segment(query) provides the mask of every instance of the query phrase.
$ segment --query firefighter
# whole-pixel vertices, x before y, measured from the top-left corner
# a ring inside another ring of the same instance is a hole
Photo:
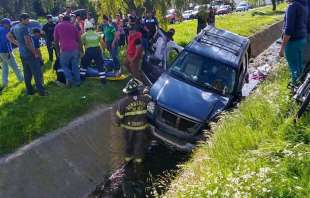
[[[147,140],[148,134],[147,135],[148,126],[146,114],[147,114],[147,106],[150,101],[151,100],[149,96],[142,93],[141,94],[139,89],[143,87],[143,83],[136,79],[131,79],[123,90],[123,91],[127,96],[119,101],[115,107],[116,113],[116,124],[124,129],[124,135],[126,143],[125,149],[126,155],[125,161],[128,162],[132,160],[135,163],[140,164],[143,160],[144,152]]]

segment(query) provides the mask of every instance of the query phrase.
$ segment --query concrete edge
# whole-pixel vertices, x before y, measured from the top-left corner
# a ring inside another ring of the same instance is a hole
[[[76,127],[82,122],[88,121],[92,119],[93,119],[99,115],[112,110],[112,107],[101,106],[103,107],[101,108],[97,108],[94,110],[77,118],[70,122],[65,126],[50,132],[34,140],[30,143],[19,148],[15,151],[14,152],[1,157],[0,160],[0,166],[4,163],[8,163],[12,160],[40,145],[53,140],[59,136],[64,134]]]

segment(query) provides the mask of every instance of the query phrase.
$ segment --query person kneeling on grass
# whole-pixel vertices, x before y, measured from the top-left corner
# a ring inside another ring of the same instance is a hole
[[[18,68],[15,58],[12,52],[12,47],[11,42],[17,45],[17,41],[14,39],[10,42],[7,37],[7,35],[10,31],[11,25],[11,20],[6,18],[1,20],[0,29],[0,60],[2,63],[2,86],[0,91],[6,87],[8,86],[8,84],[9,66],[12,68],[19,82],[23,82],[23,76]]]
[[[102,49],[104,44],[102,39],[100,35],[97,32],[96,34],[94,26],[92,23],[89,23],[85,24],[86,33],[82,34],[81,41],[85,49],[85,54],[82,59],[80,71],[81,79],[85,80],[87,69],[91,63],[93,59],[99,71],[99,76],[101,80],[101,83],[104,84],[106,83],[106,69],[104,66],[104,62],[102,53]]]

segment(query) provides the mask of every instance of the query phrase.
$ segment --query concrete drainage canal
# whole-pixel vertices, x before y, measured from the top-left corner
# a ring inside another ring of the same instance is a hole
[[[181,153],[170,149],[165,146],[158,144],[159,145],[147,147],[145,162],[139,166],[131,162],[123,166],[106,179],[105,182],[97,186],[96,190],[87,197],[92,198],[105,198],[136,197],[156,197],[161,195],[166,191],[169,186],[170,180],[178,172],[178,164],[185,162],[189,159],[190,155],[185,153]],[[250,76],[250,82],[243,87],[243,96],[247,97],[268,74],[272,70],[274,65],[278,62],[278,57],[279,43],[273,43],[271,46],[255,59],[251,62],[249,70]]]

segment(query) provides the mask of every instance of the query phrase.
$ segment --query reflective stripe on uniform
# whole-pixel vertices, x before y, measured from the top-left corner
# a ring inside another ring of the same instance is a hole
[[[57,72],[64,72],[64,70],[62,69],[57,69]]]
[[[134,158],[134,162],[138,163],[142,163],[144,161],[140,158],[136,158],[135,160]]]
[[[128,130],[135,131],[141,131],[146,129],[149,125],[148,124],[142,125],[144,126],[134,127],[130,126],[122,124],[121,123],[121,127]]]
[[[107,77],[105,76],[100,76],[99,78],[101,79],[105,79]]]
[[[119,119],[123,119],[124,117],[124,115],[120,115],[122,114],[118,111],[117,110],[116,115]]]
[[[87,69],[81,68],[80,67],[80,71],[87,71]]]
[[[99,72],[99,75],[105,75],[107,73],[105,72]]]
[[[131,116],[142,115],[147,113],[147,110],[142,110],[144,111],[139,111],[129,112],[125,113],[125,116]]]
[[[86,72],[80,72],[81,75],[86,75]]]

